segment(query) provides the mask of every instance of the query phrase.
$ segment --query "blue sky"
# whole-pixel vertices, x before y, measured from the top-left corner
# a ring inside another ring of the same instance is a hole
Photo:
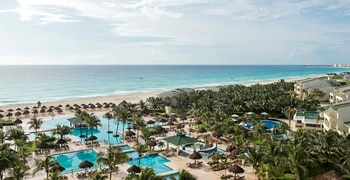
[[[350,63],[350,0],[344,0],[206,0],[55,0],[0,0],[0,64],[321,64]]]

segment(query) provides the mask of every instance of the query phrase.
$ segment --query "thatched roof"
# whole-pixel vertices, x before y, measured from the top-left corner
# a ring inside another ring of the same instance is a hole
[[[327,172],[323,174],[321,174],[312,178],[312,180],[344,180],[344,178],[339,175],[336,171],[332,170],[332,171]]]

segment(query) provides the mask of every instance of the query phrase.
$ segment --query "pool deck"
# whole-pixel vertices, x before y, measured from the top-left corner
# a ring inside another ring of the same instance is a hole
[[[198,168],[192,168],[188,167],[187,163],[192,163],[195,161],[187,157],[177,155],[169,157],[165,157],[171,161],[164,164],[173,169],[173,171],[166,172],[159,175],[167,175],[177,173],[183,169],[188,171],[199,179],[208,179],[213,180],[220,179],[220,176],[224,174],[224,170],[218,171],[212,171],[210,166],[206,163],[210,160],[205,156],[198,161],[203,161],[203,166]],[[68,135],[72,140],[68,142],[69,150],[64,150],[57,152],[51,150],[51,154],[56,154],[65,153],[82,150],[93,149],[98,152],[102,151],[105,152],[108,147],[108,143],[100,143],[100,146],[94,147],[92,148],[80,143],[79,139],[73,135]],[[131,166],[127,163],[119,165],[119,170],[118,174],[114,173],[112,179],[120,180],[128,175],[126,170]],[[252,167],[244,167],[245,172],[239,175],[241,176],[245,176],[245,179],[253,180],[257,180]],[[45,159],[46,154],[36,156],[34,152],[28,159],[29,166],[34,168],[35,164],[35,159]],[[45,179],[46,175],[44,171],[39,171],[34,177],[30,176],[25,178],[31,180]],[[135,142],[129,142],[123,141],[123,144],[117,144],[116,146],[128,145],[132,148],[135,144]],[[72,174],[67,174],[68,180],[78,180],[76,173]],[[27,123],[23,123],[22,128],[26,133],[31,132]],[[74,116],[74,114],[68,112],[68,113],[58,117],[60,118],[69,117]],[[52,118],[48,116],[44,117],[39,117],[46,121],[52,120]],[[102,116],[105,112],[101,111],[102,112],[93,112],[98,116]],[[221,149],[226,149],[226,145],[220,144],[217,146]],[[169,132],[166,136],[171,136],[175,134],[175,132]],[[133,151],[135,150],[123,150],[126,152]],[[185,129],[189,128],[187,124]],[[26,118],[23,122],[27,122]],[[32,173],[32,169],[28,172]],[[230,174],[228,170],[226,174]],[[147,118],[152,119],[148,117]]]

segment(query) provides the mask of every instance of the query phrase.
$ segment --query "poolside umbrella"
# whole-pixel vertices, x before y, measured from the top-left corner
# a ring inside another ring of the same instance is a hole
[[[49,145],[45,142],[41,142],[41,143],[37,145],[37,148],[49,148]]]
[[[236,174],[239,173],[244,173],[244,169],[239,166],[240,165],[235,164],[234,165],[228,168],[229,172],[235,173],[234,174],[234,179],[236,179]]]
[[[200,127],[198,131],[200,133],[206,133],[208,131],[205,129],[206,128]]]
[[[191,158],[189,159],[194,159],[195,160],[195,164],[197,159],[201,159],[202,157],[202,156],[199,152],[195,151],[189,156]]]
[[[90,161],[84,160],[86,161],[82,161],[79,165],[79,168],[84,168],[86,172],[87,167],[88,168],[94,167],[93,166],[93,165]]]
[[[93,141],[97,140],[97,137],[95,135],[92,135],[87,138],[88,139],[91,141]]]
[[[13,123],[17,125],[18,124],[22,124],[24,122],[22,120],[18,119],[16,119]]]
[[[65,168],[64,167],[58,164],[59,165],[56,165],[52,167],[51,167],[50,171],[53,172],[58,172],[56,171],[61,172],[65,170]]]
[[[59,139],[56,143],[57,144],[66,144],[67,142],[67,141],[63,139]]]
[[[131,131],[128,131],[124,134],[127,136],[131,136],[135,135],[135,133]]]
[[[133,165],[127,169],[127,172],[130,173],[132,172],[139,173],[141,172],[141,168],[135,165]]]

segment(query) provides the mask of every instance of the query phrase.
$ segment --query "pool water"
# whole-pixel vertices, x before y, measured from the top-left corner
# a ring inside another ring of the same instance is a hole
[[[141,167],[153,167],[155,171],[156,174],[158,174],[166,172],[172,171],[174,170],[164,164],[165,163],[166,163],[171,161],[157,154],[151,154],[153,155],[149,155],[141,157],[141,164],[140,162]],[[137,158],[133,158],[129,161],[128,162],[129,165],[134,165],[138,166],[138,155]],[[137,155],[137,152],[136,153]]]
[[[67,153],[60,154],[54,155],[53,156],[60,164],[60,165],[64,167],[65,169],[62,173],[62,174],[66,174],[71,173],[72,169],[75,172],[83,171],[86,169],[79,168],[79,165],[81,162],[86,160],[91,162],[95,166],[92,168],[96,168],[100,167],[95,161],[97,157],[97,153],[93,150],[82,150],[84,151],[79,151]]]
[[[179,179],[179,175],[180,174],[176,173],[174,174],[173,174],[165,176],[166,180],[170,180],[170,178],[171,176],[178,180]]]
[[[263,123],[270,129],[274,127],[274,126],[278,127],[279,126],[279,122],[272,121],[268,120],[262,120]]]
[[[133,159],[137,159],[139,157],[137,152],[136,151],[132,151],[130,152],[126,152],[126,156],[127,155]]]
[[[131,150],[132,148],[130,146],[126,145],[122,146],[118,146],[120,149],[125,150]]]
[[[262,120],[262,123],[266,125],[268,128],[269,129],[271,129],[275,126],[279,126],[279,122],[277,122],[269,120]],[[248,123],[248,124],[245,125],[246,128],[251,129],[252,127],[252,125]]]
[[[121,122],[114,120],[113,119],[109,120],[100,116],[98,117],[101,121],[102,127],[92,128],[92,134],[96,136],[98,138],[97,141],[101,142],[105,141],[109,143],[110,145],[117,144],[121,144],[120,138],[123,136],[119,133],[119,137],[113,137],[117,130],[118,132],[122,131],[123,127]],[[65,118],[53,118],[53,119],[49,121],[45,121],[42,125],[40,129],[41,131],[45,131],[54,129],[58,125],[65,125],[70,126],[70,122],[66,119],[71,118],[69,117]],[[71,130],[72,134],[73,135],[77,137],[83,143],[85,138],[80,138],[81,134],[89,136],[91,135],[91,130],[90,128],[87,132],[85,127],[81,129],[73,129]],[[124,129],[126,132],[129,125],[129,122],[127,121],[124,126]],[[108,121],[110,121],[109,124],[109,130],[113,131],[113,133],[107,133],[108,127]],[[30,135],[29,139],[32,140],[34,139],[34,135]],[[118,131],[117,129],[118,126]]]

